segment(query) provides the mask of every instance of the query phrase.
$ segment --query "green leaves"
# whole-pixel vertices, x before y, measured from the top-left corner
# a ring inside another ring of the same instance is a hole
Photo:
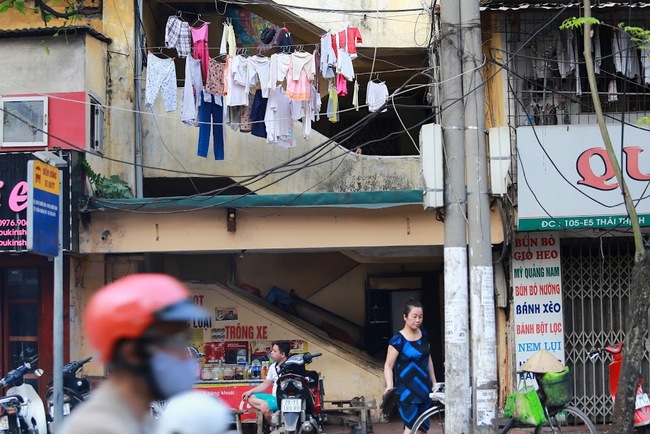
[[[592,17],[588,18],[580,17],[571,17],[564,20],[560,27],[561,30],[569,29],[573,29],[584,26],[584,24],[588,22],[592,25],[599,25],[603,23],[599,20]]]
[[[82,164],[85,172],[93,187],[94,191],[96,197],[120,199],[127,198],[133,198],[133,194],[128,184],[116,175],[112,175],[108,178],[102,176],[94,172],[84,157]]]
[[[0,3],[0,13],[3,13],[7,11],[11,8],[12,4],[12,0],[5,0],[1,2]]]

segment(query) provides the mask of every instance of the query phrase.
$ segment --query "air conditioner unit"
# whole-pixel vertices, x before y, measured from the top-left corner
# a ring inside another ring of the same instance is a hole
[[[444,207],[444,188],[443,165],[442,140],[442,129],[440,125],[434,124],[426,124],[421,127],[419,139],[420,147],[424,196],[423,205],[425,210]]]
[[[511,165],[511,152],[509,127],[505,126],[494,127],[489,129],[489,159],[490,181],[490,193],[493,195],[506,195],[508,184],[507,180]]]

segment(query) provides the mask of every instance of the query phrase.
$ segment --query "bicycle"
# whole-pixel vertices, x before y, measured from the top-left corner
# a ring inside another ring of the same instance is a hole
[[[555,407],[546,406],[543,393],[542,392],[540,397],[547,421],[535,427],[534,434],[561,434],[566,432],[575,433],[586,433],[597,434],[596,428],[585,413],[576,407],[567,404],[563,406]],[[433,402],[432,407],[425,411],[414,423],[411,432],[416,434],[421,427],[428,419],[430,427],[429,430],[432,434],[444,433],[445,394],[444,387],[444,383],[437,383],[434,388],[430,396]],[[531,425],[522,424],[514,419],[510,418],[505,421],[504,427],[501,429],[500,434],[505,434],[514,428],[521,428],[523,427],[532,428]]]

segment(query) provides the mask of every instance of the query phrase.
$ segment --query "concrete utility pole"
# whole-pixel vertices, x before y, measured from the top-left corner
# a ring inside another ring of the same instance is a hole
[[[472,417],[474,433],[496,433],[497,425],[497,386],[495,310],[490,222],[490,209],[488,191],[487,158],[485,126],[485,98],[482,73],[483,61],[479,2],[475,0],[460,0],[462,35],[463,82],[465,141],[466,157],[469,235],[468,239],[469,261],[472,373],[471,377],[472,393]]]
[[[465,164],[462,88],[460,13],[461,6],[459,0],[446,0],[441,6],[440,22],[441,40],[441,59],[442,99],[441,103],[444,150],[445,176],[444,258],[445,372],[446,401],[445,416],[445,432],[457,434],[470,434],[471,399],[469,375],[470,371],[469,361],[468,310],[467,247],[465,210],[466,206]]]

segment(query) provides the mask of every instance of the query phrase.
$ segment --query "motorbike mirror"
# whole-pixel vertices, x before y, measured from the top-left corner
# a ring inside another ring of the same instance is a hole
[[[34,373],[37,377],[41,377],[44,373],[44,370],[40,368],[39,368],[35,370]]]

